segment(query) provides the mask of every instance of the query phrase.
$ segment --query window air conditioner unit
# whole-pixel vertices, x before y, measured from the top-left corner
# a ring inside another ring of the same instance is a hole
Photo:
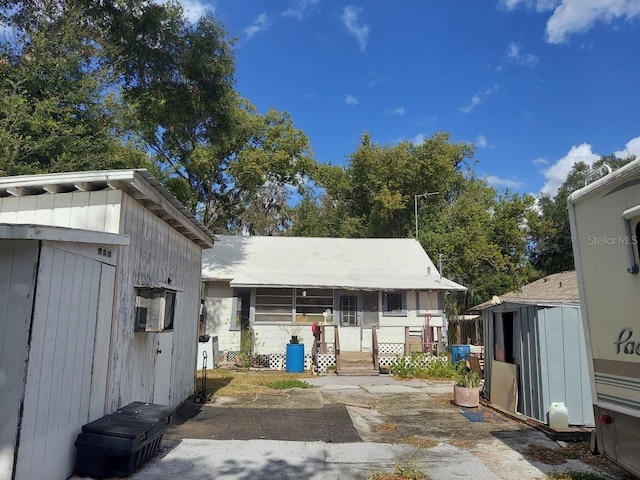
[[[175,313],[176,299],[178,290],[164,286],[136,286],[135,315],[135,331],[140,332],[159,332],[173,330]]]

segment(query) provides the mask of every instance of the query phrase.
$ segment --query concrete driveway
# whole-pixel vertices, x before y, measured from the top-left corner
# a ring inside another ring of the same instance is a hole
[[[549,472],[567,470],[593,471],[579,460],[570,460],[560,465],[549,465],[532,460],[524,454],[532,444],[554,449],[563,448],[539,431],[486,408],[464,409],[451,404],[453,386],[450,382],[410,381],[399,380],[390,376],[360,377],[323,376],[307,380],[316,388],[218,398],[215,402],[203,405],[188,403],[178,412],[176,423],[166,432],[161,453],[130,478],[137,480],[190,479],[369,479],[377,473],[398,471],[419,472],[439,480],[472,478],[476,480],[511,479],[545,479]]]

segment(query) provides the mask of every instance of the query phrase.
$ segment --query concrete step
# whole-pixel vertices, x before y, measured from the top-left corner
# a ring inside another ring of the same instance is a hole
[[[379,375],[379,370],[374,367],[371,362],[367,363],[368,364],[349,362],[342,362],[341,360],[339,369],[335,372],[339,375],[349,375],[353,376],[360,375]]]

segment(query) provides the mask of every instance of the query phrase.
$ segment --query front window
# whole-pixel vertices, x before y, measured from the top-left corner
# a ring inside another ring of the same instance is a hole
[[[383,297],[383,314],[387,316],[406,316],[407,313],[406,308],[406,298],[404,293],[400,292],[384,292]]]
[[[293,305],[294,295],[293,289],[287,288],[277,289],[279,288],[263,288],[256,290],[255,307],[255,322],[270,322],[291,323],[293,319],[294,303]]]
[[[333,291],[330,289],[296,289],[296,303],[295,307],[296,315],[296,323],[310,323],[314,322],[322,323],[324,319],[322,314],[327,310],[333,310]]]

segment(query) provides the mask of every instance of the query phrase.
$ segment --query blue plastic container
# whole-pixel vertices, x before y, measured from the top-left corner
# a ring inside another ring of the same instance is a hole
[[[286,347],[286,372],[291,373],[300,373],[304,372],[304,344],[293,344],[289,343]]]
[[[454,365],[459,361],[466,361],[470,357],[471,351],[470,345],[451,345],[451,360]]]

